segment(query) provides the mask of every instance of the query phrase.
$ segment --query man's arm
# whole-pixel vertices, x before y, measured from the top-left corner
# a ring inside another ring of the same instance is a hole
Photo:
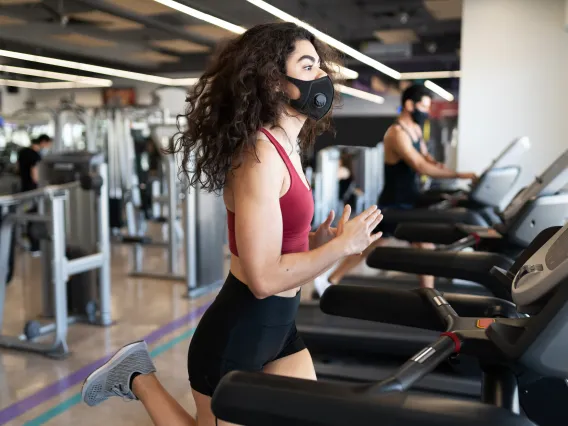
[[[471,179],[474,174],[468,173],[461,173],[445,168],[441,168],[428,161],[424,155],[413,147],[412,142],[406,133],[402,129],[394,128],[392,133],[385,137],[385,142],[389,143],[398,156],[408,165],[417,172],[433,178],[460,178]]]
[[[440,168],[447,169],[447,168],[444,164],[437,161],[428,151],[427,146],[424,140],[421,140],[420,148],[422,154],[429,163],[435,165],[435,166]]]

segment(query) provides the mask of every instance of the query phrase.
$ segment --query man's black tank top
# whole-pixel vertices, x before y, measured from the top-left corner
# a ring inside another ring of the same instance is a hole
[[[420,195],[420,182],[418,173],[408,165],[401,159],[395,164],[390,164],[384,163],[384,186],[378,201],[380,208],[385,208],[389,207],[398,208],[408,208],[413,206]],[[396,125],[400,126],[402,130],[406,132],[410,138],[415,149],[420,153],[420,139],[415,140],[407,128],[397,121]]]

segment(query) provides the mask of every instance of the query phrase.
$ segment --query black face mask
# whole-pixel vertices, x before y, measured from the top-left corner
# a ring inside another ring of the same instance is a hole
[[[415,106],[414,109],[411,113],[411,116],[414,122],[418,124],[418,125],[422,127],[429,116],[429,114],[425,112],[418,110]]]
[[[327,76],[315,80],[307,81],[301,80],[286,76],[286,78],[298,88],[301,96],[297,99],[291,99],[290,104],[295,110],[317,121],[324,117],[328,113],[332,106],[334,95],[334,88],[332,80]]]

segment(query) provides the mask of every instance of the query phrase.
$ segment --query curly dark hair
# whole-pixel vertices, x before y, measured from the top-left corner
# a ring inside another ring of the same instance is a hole
[[[167,152],[184,154],[180,172],[189,177],[190,185],[195,186],[198,182],[205,191],[219,193],[225,185],[228,173],[242,164],[242,155],[247,152],[256,153],[256,134],[264,123],[278,127],[278,120],[285,111],[285,106],[290,100],[282,90],[275,90],[282,85],[288,56],[295,50],[295,41],[308,40],[313,44],[321,60],[320,67],[337,83],[337,78],[331,64],[340,64],[340,55],[334,50],[318,40],[308,31],[292,23],[272,23],[255,26],[235,39],[229,41],[215,56],[198,82],[189,93],[186,113],[177,118],[179,133],[173,139]],[[314,144],[316,136],[329,129],[331,124],[330,113],[318,122],[308,117],[299,136],[301,150]],[[180,118],[184,119],[184,125],[180,127]]]

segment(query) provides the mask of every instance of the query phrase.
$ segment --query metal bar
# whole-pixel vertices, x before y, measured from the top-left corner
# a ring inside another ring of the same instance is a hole
[[[14,218],[19,222],[41,222],[50,223],[51,221],[51,217],[49,216],[41,215],[38,213],[20,213]]]
[[[64,197],[55,197],[52,201],[51,205],[52,229],[52,241],[51,239],[53,259],[52,266],[52,282],[54,298],[54,303],[56,330],[54,344],[61,347],[63,353],[68,353],[68,348],[66,339],[68,327],[67,319],[68,315],[67,304],[67,275],[65,270],[66,258],[65,235],[64,231],[65,227],[64,218]]]
[[[196,43],[210,47],[214,47],[216,44],[209,39],[197,35],[193,35],[175,26],[160,22],[128,11],[122,8],[113,5],[109,3],[98,0],[75,0],[79,2],[87,5],[94,9],[108,13],[115,16],[142,24],[149,28],[154,28],[165,32],[169,34],[173,34],[180,38]]]
[[[184,201],[184,249],[186,269],[186,284],[188,291],[188,293],[197,288],[197,270],[196,247],[196,218],[197,214],[196,195],[196,191],[190,187],[189,182],[186,182],[186,187]]]
[[[178,274],[178,247],[175,229],[175,225],[177,220],[177,203],[178,199],[177,195],[176,184],[177,179],[175,165],[175,159],[173,155],[169,155],[168,158],[168,232],[168,273],[173,274]]]
[[[79,182],[73,182],[73,183],[58,185],[52,185],[33,190],[11,195],[0,196],[0,206],[7,206],[19,204],[25,201],[31,200],[48,196],[51,197],[55,197],[61,195],[65,195],[64,193],[69,189],[79,186]]]
[[[104,260],[104,255],[101,253],[97,253],[95,254],[89,255],[78,258],[72,260],[67,262],[67,275],[70,276],[95,269],[97,269],[101,267]]]
[[[13,226],[14,222],[9,215],[2,218],[2,224],[0,228],[0,333],[3,325],[3,318],[5,303],[5,295],[8,275],[12,233]]]
[[[111,310],[111,275],[110,252],[111,252],[110,239],[109,206],[108,181],[108,168],[106,164],[99,165],[99,174],[102,178],[103,183],[100,189],[98,200],[98,240],[99,250],[103,257],[99,273],[99,307],[100,315],[99,320],[102,325],[109,325],[112,323]]]

